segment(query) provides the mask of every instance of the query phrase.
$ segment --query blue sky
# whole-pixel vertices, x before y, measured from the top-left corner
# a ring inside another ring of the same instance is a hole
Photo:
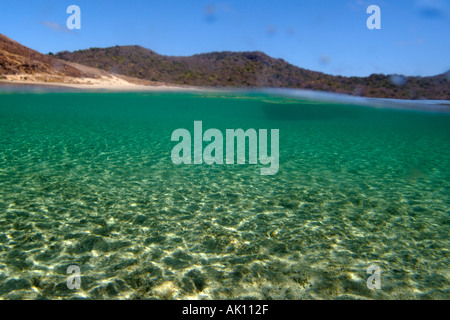
[[[338,75],[351,76],[367,76],[373,73],[416,75],[426,76],[440,74],[450,69],[450,0],[266,0],[207,1],[199,0],[129,0],[125,1],[87,0],[15,0],[3,2],[0,23],[0,33],[43,53],[120,45],[140,45],[166,55],[187,55],[215,51],[263,51],[269,55],[307,69]],[[81,8],[81,30],[70,31],[66,27],[67,7],[74,4]],[[367,7],[374,4],[381,8],[381,30],[370,30],[366,27]]]

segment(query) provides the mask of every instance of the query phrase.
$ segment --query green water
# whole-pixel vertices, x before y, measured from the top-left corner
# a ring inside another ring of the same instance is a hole
[[[448,299],[450,284],[449,260],[450,114],[405,111],[333,104],[260,94],[168,93],[51,93],[43,94],[5,93],[0,95],[0,299],[155,299]],[[261,165],[173,165],[170,155],[175,143],[171,141],[171,133],[179,127],[192,131],[195,120],[203,121],[203,129],[279,129],[280,167],[276,176],[260,176]],[[372,264],[380,266],[381,290],[370,290],[367,286],[367,267]],[[67,267],[76,264],[81,268],[81,288],[72,290],[67,287]]]

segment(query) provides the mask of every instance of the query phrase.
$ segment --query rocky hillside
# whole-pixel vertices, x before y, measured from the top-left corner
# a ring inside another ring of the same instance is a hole
[[[75,77],[92,76],[92,74],[88,72],[84,72],[71,65],[66,62],[48,56],[28,48],[9,38],[1,34],[0,35],[0,75],[32,75],[36,74],[49,75],[66,76]]]
[[[437,99],[450,100],[450,73],[429,77],[405,77],[397,75],[389,75],[375,74],[368,77],[348,77],[334,76],[297,67],[281,59],[275,59],[261,52],[215,52],[183,57],[165,56],[139,46],[119,46],[107,48],[94,48],[72,52],[63,52],[45,55],[26,47],[0,33],[0,79],[15,81],[38,81],[59,83],[92,84],[97,82],[106,83],[153,85],[184,85],[214,87],[241,87],[248,88],[273,87],[300,88],[373,97],[411,99]]]
[[[67,84],[93,84],[97,83],[102,84],[141,84],[148,85],[152,82],[124,76],[112,75],[106,71],[91,67],[61,60],[51,56],[42,54],[23,45],[1,34],[0,35],[0,80],[35,82],[60,83]]]
[[[274,87],[301,88],[373,97],[412,99],[450,99],[450,81],[448,73],[432,77],[405,77],[397,75],[389,75],[375,74],[368,77],[348,77],[334,76],[297,67],[281,59],[272,58],[261,52],[217,52],[195,55],[187,57],[177,57],[160,55],[153,51],[139,46],[118,46],[107,48],[94,48],[72,52],[61,52],[54,55],[59,59],[78,63],[101,69],[110,72],[153,81],[177,84],[216,87]]]

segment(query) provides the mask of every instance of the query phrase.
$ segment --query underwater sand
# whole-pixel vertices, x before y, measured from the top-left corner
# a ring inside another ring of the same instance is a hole
[[[388,109],[313,101],[255,93],[218,94],[154,93],[0,93],[0,299],[420,299],[450,299],[449,243],[450,221],[450,114]],[[179,127],[192,131],[195,120],[202,120],[204,129],[280,129],[280,169],[275,176],[260,176],[261,165],[173,165],[170,155],[173,145],[170,134]],[[80,290],[69,290],[66,286],[68,265],[79,265],[82,277]],[[381,290],[367,289],[367,266],[377,264],[381,269]]]

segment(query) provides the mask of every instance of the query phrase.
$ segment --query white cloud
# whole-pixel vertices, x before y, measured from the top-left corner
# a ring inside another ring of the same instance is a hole
[[[76,34],[76,31],[72,30],[69,30],[67,27],[55,22],[47,21],[42,21],[39,23],[55,31],[60,32],[75,34]]]

